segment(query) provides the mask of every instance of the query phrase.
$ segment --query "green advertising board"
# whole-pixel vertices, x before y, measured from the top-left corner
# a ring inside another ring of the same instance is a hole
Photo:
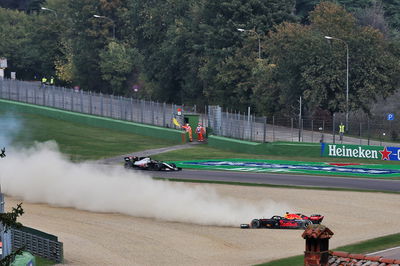
[[[387,160],[399,160],[400,155],[398,147],[391,147],[375,146],[361,145],[341,144],[321,143],[321,156],[326,157],[336,157],[349,158],[364,159]]]

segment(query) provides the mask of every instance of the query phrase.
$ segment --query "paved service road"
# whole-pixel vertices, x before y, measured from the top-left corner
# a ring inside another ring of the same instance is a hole
[[[381,256],[385,258],[389,258],[393,259],[400,260],[400,246],[398,247],[396,247],[384,250],[381,251],[368,254],[366,255],[375,256]]]
[[[246,172],[219,171],[197,170],[185,169],[179,172],[151,172],[152,176],[164,178],[175,178],[191,180],[221,181],[263,184],[282,185],[289,185],[313,187],[323,187],[342,188],[368,190],[376,190],[383,191],[400,192],[400,180],[384,180],[361,178],[330,177],[326,176],[297,175],[289,174],[252,173]]]

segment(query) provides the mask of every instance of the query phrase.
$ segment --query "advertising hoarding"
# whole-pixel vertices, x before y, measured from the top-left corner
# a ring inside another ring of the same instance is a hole
[[[321,143],[321,156],[326,157],[339,157],[344,158],[367,159],[383,160],[400,161],[400,147],[373,146],[361,145],[339,144]]]

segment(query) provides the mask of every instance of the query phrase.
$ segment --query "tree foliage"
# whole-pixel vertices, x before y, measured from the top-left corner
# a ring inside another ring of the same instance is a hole
[[[271,33],[268,46],[272,55],[272,62],[276,64],[277,68],[273,76],[276,90],[280,91],[279,97],[275,100],[283,106],[288,103],[295,105],[298,97],[303,96],[308,108],[311,113],[318,109],[324,109],[332,112],[346,111],[346,92],[347,44],[349,49],[349,99],[351,109],[361,109],[368,112],[370,103],[374,101],[378,95],[387,96],[398,88],[399,81],[395,73],[400,70],[396,57],[391,51],[390,46],[386,41],[382,33],[370,27],[358,26],[354,17],[338,5],[328,2],[323,2],[310,13],[310,25],[303,26],[298,24],[283,24],[277,27],[275,32]],[[338,38],[328,42],[323,36],[331,36]]]
[[[396,10],[400,9],[400,2],[389,0],[376,1],[370,0],[341,0],[325,2],[318,0],[257,0],[251,1],[171,0],[151,1],[127,0],[103,1],[89,0],[48,0],[41,5],[54,11],[41,10],[24,12],[0,8],[0,56],[8,58],[10,71],[17,71],[17,78],[30,79],[37,77],[55,75],[59,84],[78,85],[85,90],[123,95],[131,95],[161,101],[200,105],[217,104],[227,108],[243,111],[250,105],[258,114],[291,113],[297,110],[297,98],[303,97],[310,113],[317,109],[323,109],[332,112],[343,111],[345,98],[346,44],[349,48],[351,108],[368,110],[369,103],[374,100],[379,92],[388,95],[397,88],[398,35],[395,29],[400,23]],[[6,1],[7,7],[16,9],[24,1],[15,1],[14,5]],[[325,35],[336,37],[343,41],[333,40],[329,43],[324,39]],[[29,4],[37,4],[42,2],[31,0]],[[131,87],[140,88],[138,92],[133,92]],[[258,59],[259,42],[261,54]]]

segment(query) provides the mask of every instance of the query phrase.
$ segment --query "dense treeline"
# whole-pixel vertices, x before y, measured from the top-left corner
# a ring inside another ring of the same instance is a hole
[[[370,104],[380,95],[387,96],[397,90],[400,82],[400,43],[397,30],[400,25],[400,3],[389,0],[378,2],[371,0],[343,0],[332,2],[323,2],[316,0],[223,0],[219,1],[203,0],[102,0],[52,0],[42,1],[34,0],[14,1],[2,0],[0,11],[0,57],[8,57],[9,71],[16,71],[19,79],[39,79],[43,76],[54,76],[59,84],[72,86],[79,85],[82,89],[106,93],[147,98],[154,100],[199,105],[218,104],[227,108],[244,111],[250,105],[259,115],[290,114],[298,109],[298,98],[302,96],[308,113],[322,112],[336,112],[345,110],[346,84],[346,44],[349,49],[349,101],[351,110],[361,109],[368,112]],[[323,36],[330,36],[340,39],[327,41]]]

